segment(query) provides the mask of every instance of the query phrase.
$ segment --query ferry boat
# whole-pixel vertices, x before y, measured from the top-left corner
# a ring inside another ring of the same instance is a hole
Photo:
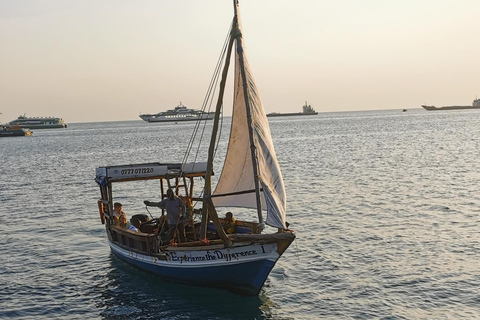
[[[205,112],[201,110],[193,109],[188,108],[181,103],[173,109],[162,112],[155,114],[140,114],[140,118],[145,121],[150,122],[171,122],[186,121],[209,120],[213,120],[215,112]]]
[[[289,116],[311,115],[317,115],[318,113],[309,105],[308,105],[306,101],[305,104],[303,107],[303,112],[293,113],[277,113],[275,112],[267,114],[267,117]]]
[[[434,106],[422,105],[423,108],[429,111],[445,110],[449,110],[468,109],[480,109],[480,99],[476,98],[475,101],[474,99],[471,106],[445,106],[438,108]]]
[[[19,128],[38,129],[62,128],[66,128],[67,125],[62,118],[52,117],[28,117],[24,114],[19,116],[18,118],[10,122],[5,126],[9,127],[14,126],[18,126]]]

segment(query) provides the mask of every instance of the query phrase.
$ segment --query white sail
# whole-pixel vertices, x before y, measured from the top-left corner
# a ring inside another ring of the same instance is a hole
[[[274,148],[268,121],[247,61],[244,49],[240,47],[238,39],[235,54],[235,84],[231,131],[228,149],[223,169],[213,195],[218,195],[253,190],[255,189],[254,170],[253,170],[244,90],[239,61],[240,57],[238,51],[243,51],[247,87],[247,91],[251,117],[254,143],[256,150],[256,156],[258,163],[258,173],[262,190],[261,195],[262,209],[267,209],[266,223],[271,226],[279,228],[286,228],[285,222],[286,206],[286,194],[282,176]],[[254,191],[246,194],[217,197],[213,198],[215,206],[223,206],[256,208],[256,195]]]

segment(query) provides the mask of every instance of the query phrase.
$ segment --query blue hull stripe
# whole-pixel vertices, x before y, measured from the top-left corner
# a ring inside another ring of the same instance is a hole
[[[260,259],[241,261],[224,262],[215,264],[209,263],[209,264],[189,266],[185,264],[181,265],[166,261],[151,262],[145,259],[136,258],[136,255],[109,242],[112,251],[116,256],[125,261],[144,270],[151,272],[166,280],[193,285],[224,288],[229,290],[251,295],[257,295],[278,259],[278,254],[275,252],[269,254]]]

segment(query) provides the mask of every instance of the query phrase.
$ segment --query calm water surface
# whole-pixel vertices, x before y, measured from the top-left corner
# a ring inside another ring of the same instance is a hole
[[[149,162],[177,162],[182,160],[185,146],[182,142],[190,138],[193,124],[148,124],[141,121],[71,124],[64,130],[36,130],[32,137],[0,138],[0,221],[3,231],[0,237],[0,318],[7,319],[480,319],[480,194],[477,189],[480,178],[480,112],[476,110],[433,112],[413,109],[403,113],[399,110],[339,113],[322,113],[317,116],[272,118],[270,123],[288,194],[288,220],[299,236],[275,267],[258,297],[243,297],[220,290],[191,287],[161,281],[120,261],[110,253],[104,230],[99,220],[96,202],[100,193],[93,179],[96,166]],[[134,188],[122,199],[127,213],[144,213],[142,188]],[[225,147],[229,122],[227,118],[220,146]]]

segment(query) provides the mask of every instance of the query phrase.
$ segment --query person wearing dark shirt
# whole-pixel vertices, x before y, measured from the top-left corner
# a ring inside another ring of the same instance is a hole
[[[178,230],[178,234],[181,242],[185,242],[185,226],[183,220],[184,215],[185,217],[185,205],[183,201],[178,197],[174,195],[174,192],[170,189],[168,189],[166,198],[159,202],[144,201],[146,206],[155,206],[166,210],[169,227],[169,231],[168,236],[170,239],[174,237],[175,230]]]

